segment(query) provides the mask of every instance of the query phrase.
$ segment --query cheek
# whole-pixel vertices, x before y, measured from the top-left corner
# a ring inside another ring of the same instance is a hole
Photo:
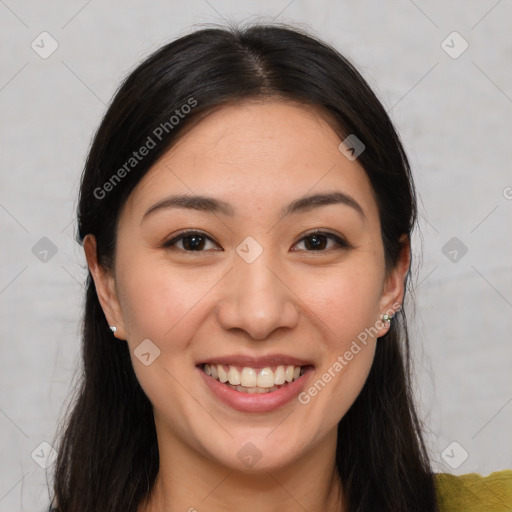
[[[333,427],[349,409],[361,391],[372,365],[377,341],[372,330],[379,317],[379,301],[381,289],[380,276],[376,270],[378,266],[374,264],[363,265],[359,263],[330,272],[323,277],[318,274],[310,275],[302,281],[303,298],[308,307],[315,312],[322,321],[324,336],[324,355],[322,365],[311,387],[305,390],[302,403],[309,403],[326,418],[325,427]]]
[[[310,272],[303,274],[300,283],[300,297],[305,303],[329,329],[329,338],[341,341],[355,337],[366,328],[375,324],[379,316],[379,303],[381,292],[381,284],[380,277],[373,266],[349,265],[343,268],[326,270],[314,273]]]
[[[138,265],[136,259],[131,267],[138,271],[127,271],[128,265],[120,268],[119,274],[121,306],[130,344],[135,345],[144,339],[148,338],[152,340],[158,345],[162,345],[164,340],[173,339],[173,350],[179,350],[182,344],[189,338],[184,331],[195,324],[191,319],[194,315],[195,309],[201,302],[218,279],[211,273],[207,275],[203,274],[201,279],[197,279],[197,273],[182,271],[173,271],[168,266],[154,262],[150,264],[141,261]]]
[[[133,256],[123,265],[119,264],[119,294],[134,371],[141,386],[153,404],[158,404],[157,409],[167,410],[170,415],[174,409],[181,407],[186,400],[180,399],[180,387],[176,383],[176,377],[182,381],[189,357],[189,345],[197,329],[198,321],[197,316],[201,314],[203,302],[209,291],[218,279],[202,274],[202,279],[192,272],[176,272],[156,261],[139,261]],[[149,347],[150,357],[150,364],[146,365],[137,355],[142,353],[138,346]],[[147,344],[148,338],[155,347]],[[126,271],[135,267],[138,271]],[[147,345],[140,345],[144,341]]]

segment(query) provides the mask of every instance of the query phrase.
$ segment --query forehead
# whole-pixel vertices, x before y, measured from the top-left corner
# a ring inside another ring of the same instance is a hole
[[[140,217],[149,206],[171,192],[211,195],[245,208],[246,212],[280,206],[306,194],[336,190],[352,195],[370,215],[377,212],[371,187],[365,171],[357,161],[349,161],[338,148],[342,140],[320,110],[314,107],[281,101],[263,101],[253,100],[222,107],[213,111],[187,131],[153,166],[142,179],[132,193],[128,201],[130,211]]]

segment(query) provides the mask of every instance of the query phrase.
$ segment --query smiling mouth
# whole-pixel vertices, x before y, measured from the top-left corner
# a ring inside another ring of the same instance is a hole
[[[214,379],[239,392],[251,394],[257,394],[270,393],[288,385],[288,384],[297,380],[304,374],[308,366],[282,365],[257,369],[250,367],[240,367],[231,365],[215,364],[202,364],[199,367],[204,373]]]

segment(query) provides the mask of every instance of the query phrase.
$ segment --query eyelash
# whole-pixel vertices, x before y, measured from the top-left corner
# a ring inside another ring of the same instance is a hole
[[[197,230],[189,229],[181,232],[170,240],[164,243],[162,247],[172,250],[176,250],[189,253],[196,253],[207,252],[204,250],[200,250],[196,251],[183,249],[175,247],[175,244],[187,236],[198,235],[215,243],[209,236],[202,232]],[[337,249],[345,249],[345,250],[353,248],[353,246],[340,236],[330,232],[317,229],[307,233],[293,245],[295,246],[307,238],[315,235],[325,237],[333,241],[338,245]],[[314,250],[307,250],[304,252],[315,252],[324,253],[334,248],[331,247],[330,249]]]

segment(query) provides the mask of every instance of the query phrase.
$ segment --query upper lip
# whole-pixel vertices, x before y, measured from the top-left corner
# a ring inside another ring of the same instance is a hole
[[[312,362],[304,359],[282,354],[275,354],[258,357],[243,355],[238,355],[230,355],[214,357],[202,360],[196,364],[198,365],[207,364],[219,364],[246,367],[259,368],[284,365],[303,366],[312,365]]]

